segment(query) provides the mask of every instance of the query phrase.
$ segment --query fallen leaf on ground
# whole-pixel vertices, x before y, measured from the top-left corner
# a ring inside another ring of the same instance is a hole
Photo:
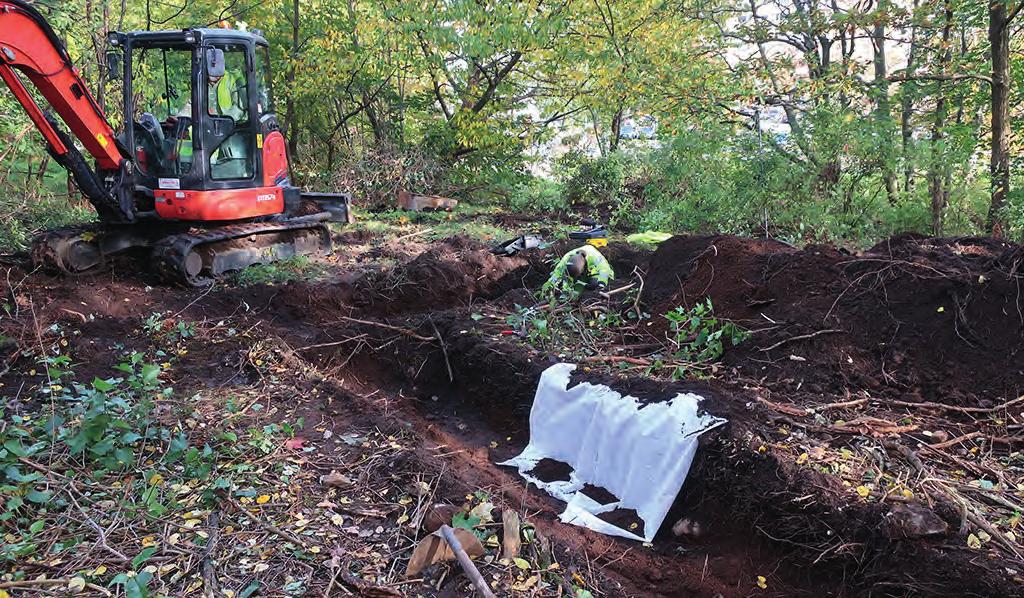
[[[439,530],[422,539],[413,551],[405,574],[406,578],[414,577],[430,565],[443,561],[451,561],[457,558],[445,539],[441,535]],[[469,530],[454,528],[454,535],[470,558],[478,557],[485,554],[485,550],[479,539]]]
[[[502,557],[510,559],[518,557],[521,549],[520,526],[521,524],[519,515],[511,509],[505,508],[502,513],[503,532],[502,549]]]
[[[324,486],[338,488],[343,488],[352,486],[354,483],[349,477],[336,471],[333,471],[322,477],[321,482]]]

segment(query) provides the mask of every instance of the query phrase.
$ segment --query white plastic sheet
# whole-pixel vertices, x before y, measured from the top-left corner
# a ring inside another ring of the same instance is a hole
[[[643,405],[634,397],[622,395],[607,386],[582,383],[567,389],[575,364],[561,363],[549,367],[541,376],[530,416],[530,442],[520,455],[501,464],[516,467],[523,477],[568,504],[560,519],[564,522],[582,526],[606,534],[641,541],[651,541],[684,483],[697,448],[698,435],[725,423],[724,419],[699,412],[700,395],[680,393],[670,401]],[[528,473],[545,457],[569,464],[573,469],[570,481],[543,482]],[[597,515],[619,508],[635,510],[644,522],[643,537],[599,519]],[[578,491],[587,483],[605,488],[619,498],[618,502],[602,505]]]

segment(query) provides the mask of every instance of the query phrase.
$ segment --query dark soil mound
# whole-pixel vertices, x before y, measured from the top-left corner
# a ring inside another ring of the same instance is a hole
[[[748,341],[726,353],[725,361],[749,377],[768,380],[796,391],[840,395],[856,388],[916,400],[984,406],[1019,395],[1024,387],[1024,305],[1021,300],[1019,264],[1024,260],[1023,248],[991,239],[937,239],[901,234],[857,256],[829,246],[810,245],[801,250],[775,241],[722,236],[675,237],[662,244],[651,259],[644,297],[655,316],[655,334],[667,329],[667,321],[658,316],[678,306],[690,306],[710,296],[717,316],[732,319],[754,333]]]
[[[548,483],[558,481],[569,481],[574,468],[568,464],[554,459],[546,458],[542,458],[529,473],[543,482]]]
[[[501,257],[491,254],[487,246],[464,237],[455,237],[438,244],[409,262],[387,271],[367,276],[356,283],[355,304],[373,314],[383,316],[424,311],[438,311],[468,304],[475,298],[491,299],[522,285],[522,279],[529,267],[526,259]]]

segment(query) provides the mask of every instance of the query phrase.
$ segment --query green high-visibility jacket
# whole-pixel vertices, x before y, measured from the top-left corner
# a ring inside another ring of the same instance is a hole
[[[615,277],[613,269],[607,259],[594,247],[588,244],[566,253],[557,263],[545,287],[553,287],[568,279],[567,267],[573,255],[579,252],[583,253],[586,259],[586,266],[584,274],[576,284],[584,286],[588,280],[593,279],[606,286]]]

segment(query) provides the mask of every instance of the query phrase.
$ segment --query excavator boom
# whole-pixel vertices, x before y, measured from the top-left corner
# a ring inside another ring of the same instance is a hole
[[[125,158],[116,144],[112,127],[72,63],[63,45],[45,19],[29,4],[21,0],[0,0],[0,76],[9,87],[56,154],[63,156],[69,149],[28,92],[15,70],[22,72],[40,92],[96,161],[101,170],[117,171]]]
[[[135,218],[129,191],[124,188],[127,153],[119,146],[112,127],[70,59],[64,46],[43,16],[30,4],[21,0],[0,0],[0,77],[9,88],[47,142],[48,148],[56,161],[66,168],[105,222],[132,222]],[[95,160],[99,174],[89,166],[68,135],[60,129],[55,119],[41,109],[27,89],[19,73],[23,74],[64,122]]]

